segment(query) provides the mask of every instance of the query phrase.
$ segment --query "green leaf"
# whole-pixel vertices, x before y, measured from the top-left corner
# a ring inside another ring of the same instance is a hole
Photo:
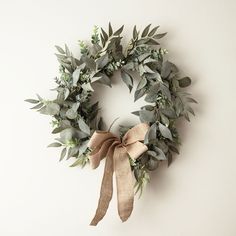
[[[164,153],[161,149],[155,146],[154,147],[155,152],[157,152],[158,153],[156,157],[157,160],[162,161],[167,160],[167,158]]]
[[[151,38],[145,43],[148,45],[160,45],[160,43],[159,43],[155,40],[152,38]]]
[[[50,144],[49,143],[48,147],[59,147],[63,145],[60,143],[55,142]]]
[[[158,92],[151,92],[147,93],[147,94],[145,98],[145,101],[151,103],[152,103],[156,102],[158,94]]]
[[[174,152],[178,154],[179,154],[179,152],[178,148],[172,145],[169,145],[169,149]]]
[[[93,77],[91,82],[97,82],[108,86],[111,87],[111,79],[105,74],[100,72],[98,73],[97,73],[95,77]]]
[[[108,64],[109,60],[108,54],[104,54],[104,55],[97,59],[96,62],[97,68],[100,69],[104,67]]]
[[[180,88],[181,87],[186,87],[190,85],[191,83],[191,79],[189,77],[186,77],[182,78],[178,80]]]
[[[192,114],[194,117],[195,115],[195,113],[193,109],[189,106],[188,107],[187,105],[186,110]]]
[[[145,87],[139,90],[136,90],[134,96],[134,101],[136,101],[144,95],[145,95],[146,91],[146,88]]]
[[[176,118],[176,114],[174,110],[171,108],[164,108],[166,109],[161,109],[161,112],[166,116],[169,118],[174,119]]]
[[[154,111],[142,110],[138,113],[140,113],[140,120],[143,122],[151,122],[155,121],[155,116]]]
[[[37,96],[39,101],[42,101],[43,100],[42,96],[41,98],[39,94],[36,94],[36,96]]]
[[[31,109],[40,109],[43,105],[43,103],[41,103],[37,104],[37,105],[30,108]]]
[[[190,103],[197,103],[195,104],[199,103],[194,99],[190,97],[187,97],[186,100],[187,101]]]
[[[62,161],[66,155],[67,149],[65,148],[63,148],[61,152],[60,158],[59,161]]]
[[[90,127],[86,124],[82,118],[80,118],[78,122],[79,127],[81,130],[82,131],[87,134],[90,134]]]
[[[70,94],[70,90],[67,88],[65,88],[64,93],[64,100],[66,100]]]
[[[61,142],[66,143],[68,141],[72,140],[73,137],[75,137],[76,132],[74,128],[67,128],[63,130],[60,132],[60,141],[63,141]]]
[[[147,64],[153,62],[157,62],[157,60],[153,59],[150,57],[146,58],[143,62],[143,64]]]
[[[157,127],[156,123],[153,123],[150,127],[145,136],[144,140],[144,144],[148,144],[150,140],[154,140],[156,139],[156,135]]]
[[[84,83],[83,85],[82,83],[82,88],[86,91],[94,91],[94,90],[91,85],[91,83]]]
[[[139,68],[138,66],[140,75],[141,76],[146,72],[142,64],[139,64]]]
[[[110,22],[109,23],[109,37],[113,34],[113,30]]]
[[[80,75],[81,69],[77,68],[73,73],[72,76],[73,82],[73,86],[77,86],[77,83],[79,79]]]
[[[25,99],[27,100],[23,100],[30,103],[35,104],[39,103],[39,101],[34,99]]]
[[[161,113],[160,116],[161,116],[161,120],[164,125],[168,127],[169,125],[169,120],[165,115]]]
[[[71,109],[73,109],[76,113],[80,105],[80,102],[76,102],[72,105]]]
[[[171,72],[171,63],[169,61],[165,61],[162,66],[161,71],[161,77],[166,78],[168,77]]]
[[[65,46],[65,52],[68,58],[69,56],[70,58],[71,54],[67,45],[66,43]]]
[[[160,83],[160,89],[163,95],[165,95],[170,102],[171,100],[171,94],[169,89],[164,83]]]
[[[156,159],[157,158],[151,157],[146,164],[146,168],[150,171],[153,171],[157,169],[159,164],[158,160]]]
[[[147,36],[148,33],[151,25],[150,23],[148,26],[146,26],[142,33],[141,37],[143,37]]]
[[[157,26],[153,28],[148,35],[150,37],[154,35],[159,27],[160,26]]]
[[[121,71],[121,77],[122,79],[125,83],[129,89],[130,93],[133,87],[133,79],[132,78],[126,71],[122,70]]]
[[[77,116],[77,112],[75,110],[71,108],[72,109],[68,109],[66,113],[67,118],[71,119],[75,119]]]
[[[87,156],[85,155],[80,155],[76,160],[70,167],[74,167],[79,165],[83,168],[87,163],[89,160]]]
[[[38,111],[42,114],[49,115],[55,115],[59,114],[60,110],[60,106],[56,103],[52,102],[50,102],[47,104]]]
[[[105,42],[106,41],[108,40],[108,35],[107,34],[103,29],[102,27],[101,29],[102,34]]]
[[[167,154],[168,164],[168,168],[172,162],[172,154],[173,153],[169,152]]]
[[[65,54],[65,51],[60,47],[56,45],[55,46],[56,48],[59,53],[64,54]]]
[[[141,79],[138,85],[136,90],[139,90],[145,87],[147,83],[147,79],[145,77],[141,78]]]
[[[154,35],[153,38],[155,39],[159,39],[164,37],[167,33],[166,31],[165,33],[159,34]]]
[[[146,73],[148,73],[155,74],[156,72],[152,70],[146,65],[143,66],[143,67]]]
[[[172,140],[172,135],[169,129],[169,128],[164,125],[160,123],[159,122],[158,127],[159,128],[161,135],[162,133],[162,136],[168,139]]]
[[[95,71],[96,69],[96,64],[95,60],[86,56],[86,57],[83,58],[83,59],[85,63],[87,68],[88,68],[92,71]]]
[[[121,34],[123,30],[124,26],[123,24],[117,31],[115,31],[114,35],[117,36]]]
[[[89,140],[87,140],[83,142],[79,147],[79,155],[82,155],[87,149],[88,148],[88,144]]]
[[[150,55],[149,51],[148,53],[144,53],[139,56],[138,57],[139,62],[142,62],[143,61],[150,56]]]
[[[137,31],[136,24],[133,29],[133,39],[136,39],[138,36],[138,32]]]

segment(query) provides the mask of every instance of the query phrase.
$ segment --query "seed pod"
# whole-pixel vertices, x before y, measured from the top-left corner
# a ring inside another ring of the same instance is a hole
[[[151,156],[149,160],[146,164],[146,168],[151,171],[152,171],[158,168],[158,164],[159,164],[158,160],[152,157]]]
[[[142,165],[145,165],[149,160],[149,156],[147,154],[143,154],[140,158],[140,161]]]

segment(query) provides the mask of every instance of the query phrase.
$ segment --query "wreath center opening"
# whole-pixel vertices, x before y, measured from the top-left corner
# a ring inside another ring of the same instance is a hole
[[[139,99],[138,101],[134,101],[134,90],[128,91],[127,87],[122,80],[121,75],[121,71],[117,69],[111,77],[111,87],[105,86],[103,84],[95,83],[93,86],[94,90],[93,94],[91,98],[92,103],[99,101],[100,115],[104,121],[104,129],[108,129],[109,125],[115,120],[117,119],[117,122],[113,123],[112,132],[118,135],[119,133],[119,127],[123,124],[131,126],[140,122],[138,116],[133,115],[132,112],[140,109],[140,107],[146,104],[143,98]],[[134,78],[134,86],[137,86],[138,82],[138,78]]]

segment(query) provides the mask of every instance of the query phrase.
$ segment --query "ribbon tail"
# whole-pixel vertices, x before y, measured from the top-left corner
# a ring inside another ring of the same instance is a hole
[[[102,220],[106,213],[113,193],[113,159],[111,155],[108,155],[106,159],[104,170],[104,172],[102,182],[100,193],[100,196],[96,213],[93,219],[90,224],[90,225],[95,226],[99,223],[98,222]]]
[[[133,178],[131,169],[129,161],[129,157],[124,147],[116,147],[114,153],[114,169],[116,176],[117,193],[118,207],[118,211],[120,218],[123,222],[127,220],[131,214],[133,209],[134,196],[133,183]]]

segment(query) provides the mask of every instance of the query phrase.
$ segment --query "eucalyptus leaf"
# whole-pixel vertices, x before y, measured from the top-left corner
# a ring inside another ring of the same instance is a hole
[[[186,87],[190,85],[191,83],[191,79],[188,77],[184,77],[178,80],[180,88],[181,87]]]
[[[65,51],[59,46],[55,45],[56,48],[59,53],[64,54],[65,54]]]
[[[89,140],[87,140],[83,142],[82,143],[79,147],[79,155],[81,155],[87,150],[88,146],[88,144]]]
[[[89,127],[81,117],[78,122],[79,127],[81,130],[82,131],[87,134],[90,134],[90,128]]]
[[[25,101],[30,103],[35,104],[39,103],[39,101],[34,99],[26,99]]]
[[[55,142],[50,144],[49,143],[48,147],[59,147],[63,145],[60,143]]]
[[[40,103],[30,108],[31,109],[40,109],[43,105],[43,103]]]
[[[163,78],[167,78],[171,72],[171,63],[169,61],[165,61],[162,66],[161,71],[161,75]]]
[[[160,161],[164,161],[168,159],[167,158],[163,151],[159,148],[155,146],[154,145],[154,149],[157,154],[156,159]]]
[[[146,167],[149,171],[153,171],[157,169],[159,164],[158,160],[155,158],[151,157],[147,163],[146,162]]]
[[[66,114],[67,118],[71,119],[75,119],[77,117],[77,113],[74,109],[70,108],[72,109],[67,110]]]
[[[136,26],[136,24],[133,29],[133,39],[136,39],[138,36],[138,32]]]
[[[136,101],[142,97],[143,96],[144,96],[147,89],[145,87],[141,89],[135,91],[134,97],[134,101]]]
[[[67,149],[65,148],[63,148],[61,152],[60,158],[59,161],[62,161],[66,155]]]
[[[113,33],[113,31],[110,21],[109,23],[109,35],[110,37]]]
[[[102,73],[98,73],[97,75],[99,78],[97,81],[97,82],[108,86],[111,87],[111,80],[106,74]]]
[[[131,76],[126,71],[122,70],[121,71],[121,77],[122,79],[125,83],[129,89],[129,91],[131,91],[133,87],[133,80]]]
[[[172,145],[169,145],[169,149],[174,152],[178,154],[179,154],[179,152],[178,148]]]
[[[154,35],[159,27],[160,26],[157,26],[153,28],[148,35],[150,37]]]
[[[109,40],[108,39],[108,35],[103,29],[102,27],[101,29],[104,40],[105,41]]]
[[[154,111],[142,110],[138,113],[140,113],[140,117],[139,115],[141,121],[144,122],[151,122],[155,121],[155,116]]]
[[[158,39],[163,38],[167,33],[168,32],[165,33],[157,34],[153,36],[153,38]]]
[[[81,69],[79,68],[78,68],[73,72],[72,76],[73,80],[73,86],[76,86],[80,76]]]
[[[147,79],[145,77],[141,78],[141,79],[137,87],[137,90],[139,90],[145,87],[147,83]]]
[[[150,127],[145,136],[144,140],[144,144],[148,144],[150,141],[151,140],[157,139],[156,138],[157,127],[156,123],[153,123]]]
[[[150,23],[148,26],[147,25],[143,31],[141,36],[143,37],[147,36],[148,33],[151,25]]]
[[[84,83],[83,85],[82,83],[82,88],[86,91],[94,91],[94,90],[91,85],[91,83]]]
[[[57,103],[51,102],[50,102],[47,104],[38,111],[42,114],[49,115],[57,115],[60,111],[60,107]]]
[[[91,71],[95,71],[96,69],[96,64],[95,60],[86,56],[87,57],[84,57],[83,61],[85,62],[87,69],[88,67]]]
[[[96,60],[97,68],[100,69],[106,66],[109,61],[109,59],[108,54],[105,54]]]
[[[67,88],[65,88],[64,93],[64,100],[66,100],[70,94],[70,90]]]
[[[139,62],[141,62],[145,60],[146,59],[147,61],[146,57],[147,59],[150,55],[149,51],[148,53],[145,53],[139,56],[138,57]]]
[[[159,129],[161,134],[162,134],[162,136],[168,139],[173,140],[172,137],[172,135],[168,127],[167,127],[161,123],[159,123],[158,126]]]
[[[118,30],[114,32],[114,35],[118,36],[119,35],[122,33],[124,26],[123,24]]]

